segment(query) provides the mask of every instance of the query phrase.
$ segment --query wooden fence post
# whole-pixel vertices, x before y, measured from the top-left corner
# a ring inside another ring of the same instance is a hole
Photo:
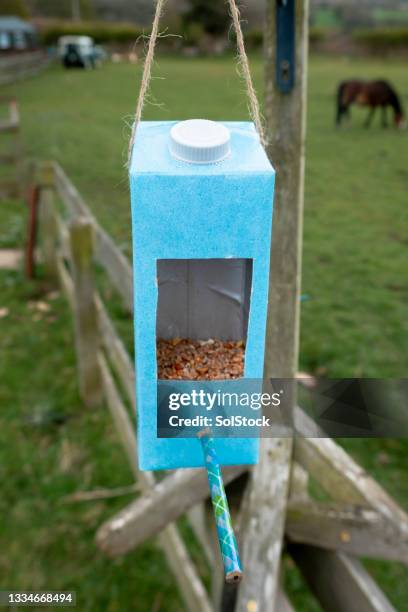
[[[294,86],[290,93],[281,93],[276,84],[276,6],[279,0],[268,0],[265,46],[266,94],[265,110],[268,132],[268,154],[277,172],[274,204],[273,233],[271,256],[271,276],[268,313],[268,321],[265,360],[265,377],[295,377],[298,365],[302,246],[303,228],[304,182],[307,94],[308,30],[309,0],[294,0],[295,6],[296,74]]]
[[[285,94],[278,88],[276,78],[277,46],[277,8],[280,0],[267,0],[267,13],[265,35],[265,72],[266,95],[265,113],[267,121],[268,153],[277,173],[275,194],[268,317],[265,360],[265,378],[295,378],[298,366],[299,319],[304,179],[304,148],[306,117],[306,84],[308,41],[308,0],[288,0],[294,2],[295,18],[295,79],[293,88]],[[242,550],[245,579],[240,588],[237,605],[237,612],[263,612],[276,610],[279,589],[280,567],[292,457],[292,440],[288,438],[276,439],[261,439],[260,459],[252,474],[246,529]],[[294,409],[295,401],[294,391],[290,401]]]
[[[102,386],[98,358],[99,342],[98,319],[95,301],[95,292],[92,266],[93,252],[93,224],[88,218],[79,217],[71,223],[69,230],[75,300],[74,301],[75,337],[79,375],[80,393],[83,400],[87,406],[94,406],[100,404],[102,400]]]
[[[54,199],[55,195],[54,178],[54,171],[51,163],[44,163],[39,168],[37,174],[37,178],[40,191],[39,202],[39,214],[41,238],[41,248],[43,256],[45,273],[48,279],[56,281],[58,275],[57,268],[57,231],[55,223]]]

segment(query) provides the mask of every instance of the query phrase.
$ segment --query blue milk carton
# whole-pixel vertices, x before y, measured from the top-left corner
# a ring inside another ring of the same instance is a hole
[[[141,122],[138,127],[130,165],[134,274],[134,314],[139,467],[143,470],[153,470],[204,466],[202,448],[198,439],[181,437],[165,438],[158,436],[158,396],[161,386],[170,382],[157,379],[156,339],[189,338],[199,340],[214,339],[245,342],[244,380],[262,379],[269,279],[270,249],[275,174],[251,122],[222,123],[200,120],[182,122]],[[215,444],[221,465],[257,463],[259,440],[255,438],[217,438]],[[191,389],[191,382],[170,381],[176,390]]]

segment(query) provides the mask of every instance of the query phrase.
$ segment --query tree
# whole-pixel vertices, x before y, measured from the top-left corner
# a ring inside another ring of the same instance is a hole
[[[187,27],[194,23],[200,24],[205,32],[212,35],[220,35],[225,33],[228,29],[230,21],[227,6],[225,0],[189,0],[189,9],[184,13],[183,18],[184,25]]]
[[[29,14],[24,0],[2,0],[0,7],[0,11],[1,15],[12,15],[21,17],[25,18],[29,16]]]

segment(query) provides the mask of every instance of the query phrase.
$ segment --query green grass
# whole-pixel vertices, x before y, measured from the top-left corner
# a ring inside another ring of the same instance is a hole
[[[159,550],[151,542],[124,558],[111,562],[97,551],[93,539],[96,528],[130,498],[87,504],[63,504],[61,498],[74,490],[119,486],[131,482],[131,475],[106,410],[86,411],[78,399],[70,314],[61,296],[53,301],[44,282],[29,283],[18,273],[0,273],[0,308],[9,308],[9,314],[0,319],[0,400],[2,408],[0,435],[0,477],[2,482],[0,540],[0,588],[77,589],[80,610],[150,610],[159,597],[162,611],[181,609],[176,589]],[[408,75],[403,63],[373,61],[311,58],[309,95],[303,280],[303,292],[311,297],[302,307],[301,369],[337,376],[399,377],[405,375],[407,347],[406,312],[407,177],[406,160],[408,133],[373,126],[369,131],[362,127],[365,112],[355,109],[352,122],[339,132],[334,127],[334,92],[338,80],[349,76],[386,77],[394,82],[408,106]],[[65,72],[56,67],[35,79],[4,89],[4,94],[16,94],[20,104],[25,152],[32,159],[54,158],[60,161],[99,219],[126,253],[130,255],[130,209],[125,164],[129,121],[135,105],[140,67],[106,65],[96,73]],[[232,59],[190,60],[160,58],[156,66],[152,95],[144,116],[148,119],[168,119],[204,116],[214,119],[244,119],[247,115],[243,86],[236,74]],[[353,441],[344,443],[399,501],[408,507],[408,488],[404,462],[408,449],[406,441]],[[25,214],[21,204],[8,201],[0,205],[0,248],[23,244]],[[408,592],[400,565],[372,562],[368,565],[399,610],[405,609]],[[312,611],[317,609],[291,564],[287,562],[289,590],[298,610]],[[253,71],[261,95],[262,69],[260,59],[253,57]],[[39,312],[31,302],[46,301],[51,311]],[[124,317],[119,325],[129,337],[132,325]]]

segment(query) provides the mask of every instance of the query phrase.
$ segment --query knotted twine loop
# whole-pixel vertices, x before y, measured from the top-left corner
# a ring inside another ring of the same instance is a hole
[[[235,0],[228,0],[229,7],[237,40],[238,59],[242,72],[242,76],[245,82],[247,95],[249,103],[249,110],[251,118],[254,123],[262,145],[266,146],[266,141],[264,128],[260,110],[260,104],[254,87],[244,40],[240,17],[240,13]],[[159,34],[159,26],[166,0],[157,0],[155,14],[147,52],[144,64],[140,90],[135,113],[134,121],[131,132],[128,151],[128,167],[130,164],[132,152],[136,136],[137,128],[141,120],[146,96],[150,86],[151,80],[152,69],[157,41]]]

